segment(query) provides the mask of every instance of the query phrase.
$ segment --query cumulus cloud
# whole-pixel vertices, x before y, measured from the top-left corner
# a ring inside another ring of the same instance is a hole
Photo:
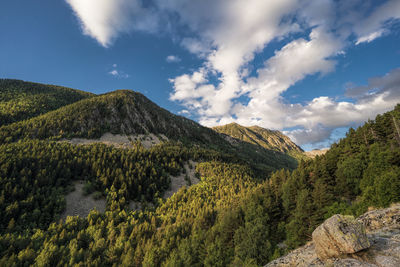
[[[180,33],[172,37],[183,47],[204,61],[196,70],[169,79],[173,88],[169,98],[185,106],[183,114],[196,114],[202,124],[211,126],[235,121],[245,125],[257,125],[280,130],[291,129],[285,132],[300,144],[315,143],[327,138],[335,128],[358,124],[392,108],[400,99],[398,85],[399,70],[394,70],[385,76],[370,79],[368,85],[347,87],[346,94],[352,101],[336,101],[334,97],[318,96],[307,103],[288,104],[282,95],[289,88],[310,75],[324,75],[335,70],[337,56],[343,56],[350,44],[367,43],[390,33],[391,25],[400,19],[400,0],[375,1],[371,0],[321,0],[317,1],[301,0],[229,0],[155,0],[147,2],[140,0],[66,0],[79,19],[84,33],[94,38],[105,47],[109,46],[119,35],[133,31],[155,32],[159,31]],[[261,52],[274,40],[285,41],[283,45],[254,72],[252,62],[256,55]],[[166,62],[179,62],[179,57],[171,55],[166,58]],[[115,67],[109,73],[116,77],[122,73]]]
[[[286,132],[300,144],[316,143],[329,137],[335,128],[359,124],[379,113],[389,110],[399,101],[399,97],[390,99],[387,93],[382,91],[352,102],[338,102],[329,97],[318,97],[306,104],[287,104],[281,96],[286,90],[307,76],[319,73],[323,75],[335,69],[335,56],[344,55],[348,39],[355,33],[358,43],[372,41],[388,31],[385,22],[392,18],[394,13],[387,12],[387,6],[394,8],[398,5],[392,1],[380,6],[365,19],[358,23],[357,18],[365,17],[368,7],[350,9],[356,13],[349,16],[347,6],[360,4],[359,0],[349,1],[325,1],[287,1],[277,4],[265,1],[264,5],[257,3],[257,12],[263,13],[271,11],[273,15],[267,20],[246,16],[246,10],[236,13],[233,17],[237,18],[238,25],[229,20],[229,15],[235,8],[228,8],[228,16],[221,21],[212,19],[217,25],[211,29],[204,30],[200,36],[204,41],[198,50],[189,48],[190,51],[200,51],[200,56],[206,60],[201,72],[203,77],[217,75],[219,83],[207,84],[207,79],[203,79],[197,83],[189,79],[190,75],[186,74],[172,79],[174,91],[170,99],[181,101],[188,108],[196,111],[200,116],[200,122],[205,125],[212,126],[228,123],[234,121],[246,125],[258,125],[268,128],[279,129],[296,128]],[[300,38],[287,43],[270,58],[266,60],[263,67],[258,69],[256,76],[247,77],[246,66],[254,57],[255,53],[260,52],[272,39],[283,38],[287,35],[312,28],[308,38]],[[193,29],[199,30],[202,25],[190,18]],[[249,99],[247,103],[234,101],[244,95]],[[190,81],[190,86],[183,86],[182,80]],[[295,21],[289,19],[294,13],[299,18]],[[296,3],[303,7],[299,10],[295,8]],[[227,21],[231,27],[223,24]],[[205,52],[208,48],[212,52]],[[228,30],[235,29],[233,33]]]
[[[174,55],[170,55],[166,57],[166,62],[171,63],[176,63],[181,61],[181,58],[178,56]]]
[[[380,93],[373,97],[352,103],[350,102],[335,102],[332,98],[324,97],[319,97],[307,104],[298,108],[298,113],[291,118],[292,123],[290,124],[301,126],[301,128],[292,131],[288,131],[288,134],[297,142],[301,145],[309,143],[316,143],[325,139],[331,134],[333,130],[340,127],[357,126],[370,119],[374,119],[376,114],[385,112],[391,110],[396,104],[400,102],[400,97],[392,98],[388,98],[388,92]]]
[[[238,0],[230,1],[191,1],[190,4],[184,1],[166,1],[162,6],[170,11],[177,13],[184,22],[194,31],[198,32],[198,39],[185,39],[181,42],[191,52],[198,54],[207,61],[202,69],[203,77],[212,74],[218,74],[220,83],[216,86],[199,83],[190,90],[196,92],[196,97],[202,100],[195,101],[188,93],[187,99],[182,98],[181,84],[174,84],[175,91],[170,98],[185,101],[193,107],[199,107],[197,111],[201,114],[207,116],[222,116],[230,112],[232,105],[232,100],[242,95],[242,84],[246,71],[242,71],[244,66],[254,58],[255,53],[259,52],[273,39],[279,36],[283,36],[289,32],[298,30],[297,25],[282,22],[283,17],[296,9],[297,0],[270,1],[254,0],[243,2]],[[181,82],[187,75],[173,79],[173,81]],[[179,93],[179,97],[174,95]]]

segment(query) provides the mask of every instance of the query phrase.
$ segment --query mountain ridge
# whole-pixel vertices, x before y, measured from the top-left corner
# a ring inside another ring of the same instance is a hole
[[[327,218],[337,213],[358,216],[372,206],[385,207],[400,200],[400,134],[396,128],[400,123],[400,105],[355,130],[351,128],[344,138],[332,146],[327,153],[310,160],[301,160],[294,171],[293,158],[281,152],[268,150],[261,146],[223,135],[189,120],[174,116],[133,91],[118,91],[85,99],[35,117],[0,127],[0,214],[0,266],[108,265],[161,266],[260,266],[283,255],[309,241],[312,231]],[[106,203],[105,212],[91,211],[87,217],[67,217],[65,221],[60,220],[70,193],[77,182],[82,184],[82,191]],[[106,132],[112,131],[126,141],[140,133],[163,132],[167,127],[170,140],[147,148],[136,140],[127,148],[102,144],[95,141]],[[163,197],[171,189],[173,177],[178,177],[184,186],[171,196]],[[90,143],[86,145],[73,144],[73,139],[79,136]],[[141,210],[132,210],[131,201],[140,204]],[[192,185],[191,174],[200,182]],[[94,143],[89,142],[88,137],[93,137]]]
[[[56,140],[78,138],[98,139],[106,133],[127,135],[140,135],[147,134],[164,135],[171,141],[176,141],[192,145],[200,145],[226,152],[258,166],[259,170],[266,169],[270,171],[281,168],[293,169],[297,164],[294,158],[278,151],[262,148],[246,142],[239,142],[234,146],[224,139],[222,135],[189,119],[172,113],[160,107],[140,93],[130,90],[122,89],[84,99],[32,118],[0,127],[0,142],[8,143],[23,139],[47,139]]]
[[[0,79],[0,126],[31,118],[59,108],[63,106],[71,104],[80,100],[94,96],[94,94],[87,92],[75,89],[60,86],[36,83],[13,79]]]
[[[290,155],[296,158],[301,159],[306,157],[304,153],[303,149],[293,142],[289,137],[285,135],[281,132],[277,130],[266,129],[256,125],[247,127],[234,122],[229,124],[220,126],[213,127],[212,129],[220,133],[242,141],[246,142],[260,146],[264,148],[282,152]]]

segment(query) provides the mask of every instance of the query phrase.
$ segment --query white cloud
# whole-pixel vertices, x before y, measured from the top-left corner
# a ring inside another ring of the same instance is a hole
[[[345,12],[350,12],[342,7],[359,4],[358,0],[337,3],[329,0],[312,2],[302,1],[287,1],[281,3],[284,8],[267,1],[263,4],[253,4],[258,8],[253,17],[246,16],[246,7],[241,7],[240,12],[234,14],[237,24],[228,18],[234,8],[226,7],[228,14],[222,21],[214,20],[218,22],[212,29],[200,30],[200,38],[206,40],[200,43],[207,45],[211,52],[201,46],[195,45],[201,49],[188,49],[192,51],[201,51],[200,56],[206,59],[201,76],[217,75],[220,83],[208,85],[206,79],[197,84],[192,81],[186,92],[181,80],[191,76],[186,74],[171,80],[174,84],[174,92],[170,99],[182,101],[185,106],[199,113],[201,124],[211,126],[220,125],[234,121],[246,125],[257,125],[274,129],[297,128],[287,133],[300,144],[315,143],[327,138],[335,128],[359,124],[379,113],[389,110],[398,102],[400,98],[389,99],[387,93],[383,92],[372,95],[367,99],[350,102],[337,102],[331,97],[318,97],[306,104],[286,104],[281,94],[306,76],[318,73],[322,75],[334,70],[336,56],[344,54],[348,39],[353,31],[357,34],[361,34],[357,27],[356,19],[366,12],[366,8],[354,11],[353,17],[346,17]],[[309,39],[300,38],[287,43],[270,58],[265,61],[264,67],[257,69],[257,77],[247,77],[248,73],[243,71],[257,52],[262,50],[274,38],[285,38],[285,34],[311,28]],[[369,29],[374,30],[371,35],[366,37],[365,41],[371,41],[379,37],[377,31],[381,30],[382,34],[387,30],[382,22],[390,18],[391,14],[383,12],[382,6],[369,17],[379,17],[376,23],[370,23],[368,18],[359,24],[370,25]],[[303,4],[298,14],[305,22],[300,27],[297,23],[287,24],[283,23],[296,9],[292,6],[295,2]],[[273,14],[269,20],[257,19],[257,14],[268,13],[270,10]],[[203,24],[197,23],[192,18],[188,18],[194,30],[199,30]],[[247,103],[235,101],[244,95],[250,99]],[[341,12],[339,18],[335,12]],[[339,22],[341,16],[345,21]]]
[[[190,52],[197,55],[202,58],[207,57],[205,56],[211,52],[210,46],[211,48],[211,45],[193,38],[183,38],[180,44]]]
[[[358,38],[355,44],[358,45],[362,43],[369,43],[385,34],[386,31],[384,29],[380,29],[376,31],[366,35],[362,36]]]
[[[361,123],[365,120],[390,109],[400,100],[396,70],[383,77],[371,79],[367,86],[354,87],[347,89],[347,95],[353,98],[352,102],[338,101],[333,97],[317,96],[307,103],[288,104],[282,96],[286,90],[309,75],[324,75],[335,70],[335,57],[345,54],[349,44],[368,43],[390,32],[391,24],[400,18],[400,0],[381,1],[378,5],[375,0],[321,0],[317,1],[301,0],[228,0],[156,0],[147,2],[140,0],[66,0],[70,5],[79,19],[85,34],[91,36],[104,46],[109,46],[118,35],[137,30],[151,32],[155,32],[161,28],[165,32],[179,32],[178,36],[174,35],[180,45],[203,60],[203,64],[198,69],[170,79],[173,89],[170,99],[181,103],[185,108],[182,114],[195,114],[200,116],[200,123],[210,126],[234,121],[246,125],[257,124],[266,128],[281,129],[296,129],[286,132],[302,145],[308,142],[316,143],[329,136],[333,129]],[[254,72],[251,64],[254,57],[274,40],[284,41],[283,45]],[[109,74],[119,78],[122,72],[115,66]],[[180,59],[173,55],[166,57],[167,62],[176,62]],[[302,37],[298,37],[295,33],[300,33]]]
[[[170,55],[166,57],[166,61],[169,63],[176,63],[181,61],[180,57],[175,55]]]
[[[377,97],[375,96],[381,94],[386,94],[388,98],[392,98],[396,99],[400,98],[400,67],[391,71],[385,75],[381,77],[373,77],[368,80],[368,85],[362,86],[352,86],[346,89],[346,96],[358,99],[364,100]]]
[[[360,22],[355,24],[354,30],[358,37],[356,44],[359,44],[365,42],[370,42],[388,32],[388,28],[386,24],[392,20],[400,19],[400,0],[389,0],[382,4],[376,9],[367,17]]]
[[[296,9],[297,0],[268,1],[254,0],[244,2],[239,0],[230,1],[191,1],[189,5],[181,1],[167,1],[162,5],[168,10],[178,13],[183,22],[199,35],[197,39],[185,39],[181,42],[188,50],[199,55],[207,60],[202,68],[203,76],[211,74],[218,74],[220,82],[217,87],[212,85],[198,84],[200,90],[192,89],[196,91],[196,98],[202,98],[193,105],[193,98],[187,93],[188,99],[182,99],[182,90],[179,84],[174,85],[175,91],[171,98],[175,100],[174,94],[178,93],[180,101],[189,101],[190,106],[199,106],[198,113],[207,116],[222,116],[230,112],[232,105],[232,100],[242,95],[242,80],[248,72],[242,71],[244,66],[254,58],[255,53],[259,52],[274,38],[285,35],[289,32],[298,30],[297,24],[291,25],[282,22],[283,17]],[[178,76],[175,81],[181,81]]]
[[[143,7],[140,0],[64,0],[70,5],[74,12],[79,19],[84,34],[96,39],[102,46],[106,47],[110,46],[113,41],[119,34],[129,32],[133,30],[137,30],[153,32],[157,29],[157,17],[153,10]]]
[[[190,113],[189,111],[184,109],[184,110],[179,111],[178,114],[187,115],[191,114]]]
[[[331,134],[332,129],[329,129],[321,125],[319,125],[313,129],[297,129],[290,131],[284,131],[283,133],[289,136],[296,144],[300,145],[312,143],[317,143],[321,141],[321,140],[325,140],[329,138]]]
[[[297,114],[291,113],[286,114],[290,117],[290,125],[295,126],[301,126],[301,128],[286,133],[296,142],[301,145],[309,143],[317,143],[327,138],[335,128],[353,126],[357,126],[370,119],[374,119],[376,114],[385,112],[391,110],[396,104],[400,102],[400,97],[392,98],[388,98],[388,93],[384,92],[378,94],[371,98],[354,103],[348,102],[335,102],[332,98],[326,97],[321,97],[317,98],[303,106],[299,106],[293,111],[297,110]]]
[[[116,70],[113,70],[108,73],[113,76],[118,76],[119,74],[120,73]]]
[[[115,69],[117,68],[117,64],[113,64],[112,66],[113,68],[112,70],[108,72],[108,74],[116,78],[125,79],[130,77],[130,75],[122,71]]]

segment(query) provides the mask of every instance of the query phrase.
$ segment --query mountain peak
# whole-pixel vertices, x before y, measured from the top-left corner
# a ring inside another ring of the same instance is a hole
[[[246,142],[258,145],[267,149],[274,150],[286,153],[290,153],[292,152],[299,153],[303,153],[303,150],[292,141],[285,135],[279,131],[266,129],[259,126],[254,126],[246,127],[234,122],[229,124],[221,126],[214,127],[213,129],[218,132]]]

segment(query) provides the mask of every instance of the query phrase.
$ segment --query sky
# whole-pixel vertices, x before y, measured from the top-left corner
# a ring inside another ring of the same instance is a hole
[[[327,147],[344,136],[349,127],[357,127],[378,114],[391,110],[400,100],[400,0],[394,0],[245,0],[39,0],[8,0],[0,2],[0,78],[11,78],[70,87],[100,94],[118,89],[130,89],[141,92],[158,105],[172,112],[189,118],[209,127],[235,122],[247,126],[255,125],[284,132],[305,150]]]

